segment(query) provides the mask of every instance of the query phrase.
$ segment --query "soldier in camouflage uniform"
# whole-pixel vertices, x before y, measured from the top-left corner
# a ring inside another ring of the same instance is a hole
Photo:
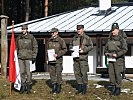
[[[88,59],[88,55],[89,51],[91,51],[93,47],[93,42],[92,44],[91,38],[84,33],[84,25],[77,25],[77,35],[73,37],[72,44],[72,46],[79,46],[79,57],[75,58],[74,59],[74,72],[78,86],[77,84],[77,88],[78,92],[75,94],[83,93],[81,94],[86,94],[87,89],[88,77],[87,72],[89,72]]]
[[[127,43],[127,37],[126,33],[122,30],[119,29],[119,27],[118,23],[113,23],[112,26],[112,28],[116,26],[118,26],[115,28],[119,30],[118,34],[122,36],[126,41]],[[122,79],[126,79],[125,72],[126,68],[124,63],[123,70],[122,74],[121,72],[122,76]],[[109,33],[109,37],[112,35],[112,31]],[[124,58],[125,60],[125,55]]]
[[[21,82],[21,88],[20,93],[23,93],[26,89],[28,94],[29,92],[30,94],[31,79],[30,66],[30,62],[31,60],[33,64],[34,63],[37,55],[38,49],[38,45],[36,40],[34,36],[28,33],[28,27],[27,25],[23,25],[22,28],[22,34],[17,37],[16,42],[17,51],[19,64],[20,68]]]
[[[112,30],[112,35],[110,35],[108,40],[105,46],[105,52],[104,50],[105,55],[109,58],[113,58],[117,61],[109,61],[108,63],[109,69],[108,69],[110,81],[112,88],[112,90],[110,94],[113,95],[117,96],[120,95],[121,89],[121,84],[122,78],[121,74],[123,71],[123,66],[125,65],[125,61],[124,56],[128,49],[127,47],[127,43],[126,39],[123,39],[125,38],[120,35],[122,34],[119,34],[119,27],[117,23],[114,23],[112,26],[111,32]]]
[[[65,41],[60,37],[59,37],[58,33],[58,29],[56,28],[52,28],[51,31],[52,35],[50,39],[49,38],[48,47],[47,46],[48,50],[53,49],[55,50],[54,58],[55,56],[56,60],[54,61],[49,61],[49,58],[47,62],[49,66],[49,70],[50,76],[52,83],[52,92],[53,94],[60,93],[61,91],[62,75],[62,69],[63,71],[62,62],[62,58],[63,60],[62,56],[67,52],[67,47]]]

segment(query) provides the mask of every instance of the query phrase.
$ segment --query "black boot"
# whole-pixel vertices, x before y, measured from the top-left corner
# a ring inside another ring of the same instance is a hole
[[[57,93],[60,93],[61,91],[61,84],[57,84]]]
[[[28,84],[26,85],[27,89],[26,87],[27,91],[27,94],[30,94],[31,93],[30,88],[31,90],[30,84]]]
[[[82,93],[82,84],[78,84],[77,86],[77,90],[79,90],[75,93],[78,94]]]
[[[111,89],[110,95],[114,95],[115,94],[116,86],[114,85],[112,85],[110,91]]]
[[[25,86],[23,86],[25,85],[21,86],[20,93],[21,94],[23,94],[25,90]]]
[[[114,95],[116,96],[120,95],[121,91],[121,88],[120,87],[116,87]]]
[[[82,87],[82,94],[86,94],[87,88],[87,84],[83,84]]]
[[[55,94],[57,93],[57,83],[54,83],[52,87],[52,93]]]

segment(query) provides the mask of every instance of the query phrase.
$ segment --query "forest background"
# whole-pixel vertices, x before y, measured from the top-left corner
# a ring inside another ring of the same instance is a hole
[[[27,21],[36,19],[41,18],[46,16],[45,13],[45,9],[47,5],[48,8],[47,16],[49,16],[56,14],[62,13],[67,11],[71,11],[76,9],[80,9],[80,8],[92,6],[97,5],[99,4],[99,0],[6,0],[0,0],[0,15],[5,15],[9,17],[8,24],[9,25],[11,25],[12,20],[16,21],[15,22],[15,24]],[[112,5],[114,3],[122,3],[133,2],[133,0],[111,0]],[[48,2],[48,5],[44,4],[46,3],[46,1]]]

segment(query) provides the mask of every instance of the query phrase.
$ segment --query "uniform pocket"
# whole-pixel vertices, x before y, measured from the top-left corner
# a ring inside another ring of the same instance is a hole
[[[119,59],[117,62],[118,67],[121,73],[122,72],[123,72],[125,67],[125,63],[124,59]]]

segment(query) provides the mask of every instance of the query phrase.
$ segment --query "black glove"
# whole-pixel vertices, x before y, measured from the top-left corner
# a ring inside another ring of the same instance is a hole
[[[113,53],[105,53],[107,57],[113,57]]]
[[[32,64],[34,64],[36,60],[35,58],[32,58]]]

